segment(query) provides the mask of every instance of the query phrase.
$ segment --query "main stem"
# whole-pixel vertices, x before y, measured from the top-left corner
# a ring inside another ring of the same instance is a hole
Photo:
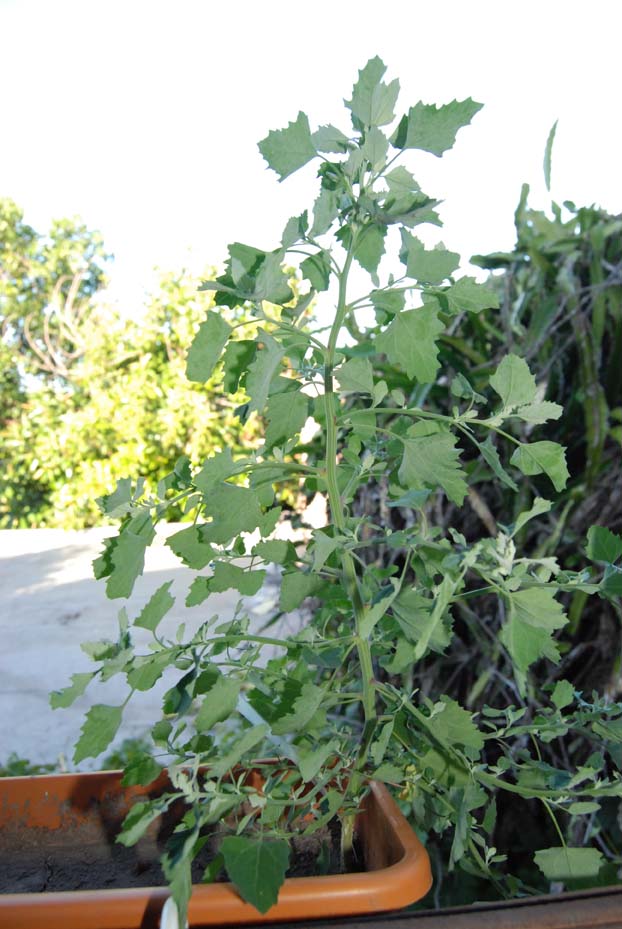
[[[340,276],[337,309],[331,329],[325,356],[324,381],[325,387],[324,399],[326,423],[326,451],[325,468],[330,511],[334,524],[339,531],[346,531],[346,514],[339,490],[337,466],[337,395],[334,389],[333,372],[338,336],[344,322],[348,307],[346,297],[348,276],[353,258],[353,246],[351,244]],[[342,570],[353,607],[356,632],[356,645],[361,672],[362,698],[365,721],[363,740],[356,765],[357,774],[353,778],[352,788],[359,788],[360,774],[366,762],[369,744],[376,722],[375,696],[376,692],[369,639],[361,634],[361,626],[365,612],[354,561],[350,553],[342,550],[341,557]]]

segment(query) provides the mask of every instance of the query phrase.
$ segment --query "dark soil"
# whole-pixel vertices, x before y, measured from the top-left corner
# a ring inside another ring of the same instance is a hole
[[[172,825],[156,821],[135,847],[127,848],[115,842],[119,821],[118,816],[113,817],[115,828],[99,807],[92,807],[84,821],[78,824],[69,822],[58,830],[13,826],[0,830],[0,893],[26,893],[161,886],[166,884],[159,860]],[[335,819],[330,825],[307,837],[293,836],[291,862],[288,876],[309,876],[321,873],[340,873],[340,823]],[[200,883],[205,868],[217,852],[220,837],[216,829],[193,864],[193,883]],[[227,880],[224,872],[218,879]]]

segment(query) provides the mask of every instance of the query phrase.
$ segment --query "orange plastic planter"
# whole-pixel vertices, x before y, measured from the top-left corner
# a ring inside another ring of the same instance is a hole
[[[357,830],[363,850],[366,872],[352,874],[287,879],[280,892],[278,903],[263,915],[242,900],[230,883],[196,885],[190,902],[188,918],[191,927],[301,920],[379,912],[401,908],[423,897],[431,886],[431,872],[427,853],[383,785],[373,782],[364,807],[357,820]],[[168,895],[167,888],[141,888],[0,895],[0,929],[157,929],[161,909]],[[56,830],[64,822],[80,825],[94,803],[105,801],[105,808],[114,808],[116,820],[134,799],[153,792],[154,786],[121,788],[121,772],[104,772],[0,779],[0,829],[13,828]]]

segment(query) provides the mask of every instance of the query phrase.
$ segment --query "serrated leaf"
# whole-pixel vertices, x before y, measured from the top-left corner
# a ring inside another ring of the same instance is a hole
[[[413,193],[420,193],[420,187],[412,174],[403,166],[397,166],[390,171],[383,175],[390,192],[395,196],[399,197]]]
[[[134,626],[145,628],[151,631],[155,631],[159,623],[175,603],[175,598],[170,595],[169,591],[173,581],[169,581],[160,586],[151,597],[139,615],[134,622]]]
[[[207,494],[213,487],[227,479],[235,472],[235,468],[230,449],[226,449],[205,460],[200,470],[194,475],[193,482],[196,488],[202,493]]]
[[[563,407],[555,403],[547,401],[541,401],[521,406],[516,410],[515,415],[524,421],[533,424],[543,424],[551,420],[556,420],[560,418],[563,412]]]
[[[214,548],[203,540],[202,535],[203,526],[192,526],[173,534],[166,539],[166,544],[182,561],[185,565],[196,570],[202,569],[213,560],[216,553]]]
[[[146,786],[150,784],[158,778],[162,772],[162,768],[151,755],[145,753],[142,753],[132,758],[125,764],[123,777],[121,782],[123,786],[130,786],[139,785]]]
[[[308,398],[298,390],[274,395],[269,398],[265,414],[268,421],[265,436],[265,446],[267,450],[297,435],[303,427],[308,415]]]
[[[600,585],[600,589],[607,597],[622,597],[622,569],[612,565],[607,565],[605,570],[603,579]]]
[[[117,538],[112,540],[104,556],[108,562],[108,578],[106,586],[107,596],[111,599],[130,597],[137,577],[143,573],[146,548],[156,535],[151,519],[141,515],[132,519],[122,530]]]
[[[200,326],[189,349],[187,358],[186,375],[190,381],[202,383],[208,380],[212,375],[231,333],[232,329],[222,316],[211,310],[207,314],[207,318]]]
[[[391,140],[395,147],[403,149],[412,148],[427,151],[439,157],[446,151],[452,148],[459,129],[469,124],[474,116],[483,106],[468,97],[464,102],[455,100],[439,107],[418,102],[400,122],[397,130]]]
[[[304,752],[299,750],[298,757],[298,768],[305,783],[311,782],[325,765],[326,761],[339,749],[339,743],[336,741],[330,741],[310,751]]]
[[[536,382],[525,360],[513,354],[509,354],[502,359],[495,372],[490,379],[490,385],[501,398],[504,410],[510,410],[527,404],[531,404],[535,397],[537,391]]]
[[[281,130],[272,130],[258,145],[260,152],[272,170],[278,174],[280,182],[316,157],[316,150],[312,139],[307,115],[300,110],[295,121],[288,123],[287,127]]]
[[[588,530],[587,537],[587,556],[593,561],[612,564],[622,556],[622,537],[615,534],[605,527],[593,526]]]
[[[556,683],[551,696],[552,703],[559,709],[561,709],[571,704],[574,699],[574,687],[568,680],[561,680]]]
[[[168,801],[160,798],[156,800],[139,801],[134,804],[126,816],[121,827],[121,831],[116,838],[117,842],[125,846],[130,847],[135,844],[144,834],[151,823],[167,809]]]
[[[421,241],[406,230],[402,230],[402,246],[400,252],[400,259],[406,266],[408,275],[420,282],[431,284],[440,284],[451,276],[460,264],[460,255],[447,250],[440,245],[428,250]]]
[[[512,532],[511,537],[517,534],[524,525],[532,519],[550,511],[552,506],[551,502],[539,497],[536,497],[531,508],[527,511],[522,512],[517,518]]]
[[[386,355],[391,363],[398,364],[403,368],[410,379],[415,379],[420,383],[430,383],[434,381],[439,367],[436,339],[444,329],[444,324],[439,320],[436,308],[423,306],[419,308],[403,311],[395,317],[385,332],[380,335],[376,342],[378,350]]]
[[[289,276],[283,269],[284,251],[278,250],[267,255],[260,266],[256,275],[253,292],[253,299],[257,301],[265,300],[272,303],[281,305],[292,300],[294,295],[289,285]]]
[[[273,733],[277,735],[283,735],[295,732],[303,731],[312,718],[321,706],[325,698],[325,693],[323,689],[307,682],[302,687],[300,694],[294,702],[292,711],[285,714],[274,720],[271,725]]]
[[[374,276],[385,250],[385,245],[386,227],[381,227],[373,223],[364,226],[356,238],[354,250],[354,257],[362,268]]]
[[[500,639],[507,649],[518,673],[520,683],[531,664],[544,656],[554,663],[559,662],[559,652],[556,644],[552,637],[552,633],[566,624],[567,618],[561,605],[554,598],[554,591],[546,588],[531,588],[510,593],[508,597],[510,616],[501,630]]]
[[[511,477],[504,468],[502,464],[495,446],[493,445],[491,436],[489,436],[484,443],[476,443],[481,452],[484,459],[496,476],[500,479],[502,483],[516,492],[518,491],[518,487]]]
[[[213,576],[209,580],[209,590],[214,593],[234,589],[238,591],[242,596],[254,596],[262,587],[266,574],[265,570],[250,571],[228,562],[219,561],[215,565]]]
[[[252,554],[261,557],[264,561],[282,565],[296,558],[296,552],[291,542],[284,540],[268,540],[257,543],[252,550]]]
[[[433,601],[425,597],[416,589],[403,590],[393,604],[393,612],[403,633],[416,647],[416,653],[422,658],[428,649],[434,652],[442,654],[451,642],[451,634],[452,618],[447,609],[453,589],[449,579],[445,579]],[[410,648],[409,659],[411,663],[414,659],[415,650]]]
[[[349,143],[347,137],[342,131],[330,124],[319,127],[312,135],[312,141],[315,147],[318,152],[343,154],[347,149]]]
[[[247,369],[255,356],[257,345],[254,340],[239,340],[237,341],[229,341],[222,357],[224,370],[223,387],[227,393],[232,394],[238,390],[240,379]]]
[[[72,705],[76,699],[83,695],[88,685],[95,675],[96,672],[85,672],[71,675],[71,684],[63,689],[57,691],[53,691],[50,695],[50,705],[52,709],[66,708]]]
[[[390,290],[373,290],[370,295],[371,302],[376,310],[383,310],[391,314],[397,314],[405,307],[405,296],[402,290]]]
[[[314,592],[320,583],[319,578],[309,574],[304,574],[299,571],[284,574],[281,581],[280,602],[280,608],[285,612],[290,612],[298,608],[303,601]]]
[[[523,474],[530,476],[545,473],[550,479],[557,491],[561,492],[565,487],[570,476],[567,468],[565,456],[565,448],[556,443],[547,441],[540,441],[531,444],[522,443],[515,451],[510,460]]]
[[[455,436],[448,432],[437,432],[421,429],[418,434],[403,439],[404,453],[398,474],[401,485],[406,488],[422,489],[425,485],[433,489],[439,486],[443,488],[449,499],[461,507],[468,490],[464,472],[460,466],[459,453]]]
[[[319,572],[333,552],[338,549],[343,543],[343,538],[339,536],[335,537],[331,537],[320,530],[313,531],[313,572]]]
[[[265,331],[260,330],[258,338],[261,342],[261,346],[258,350],[255,357],[248,370],[245,388],[251,399],[249,406],[249,412],[255,410],[262,412],[266,404],[272,380],[276,373],[285,352],[283,346]]]
[[[127,680],[130,687],[134,690],[143,692],[150,690],[159,679],[170,664],[171,659],[166,650],[152,655],[142,656],[135,656],[132,661],[132,665],[130,669],[127,673]]]
[[[124,515],[130,511],[132,504],[138,495],[138,487],[135,495],[132,490],[132,478],[122,478],[117,481],[115,489],[111,494],[106,495],[96,498],[96,502],[102,512],[112,518],[118,518]]]
[[[380,126],[390,123],[394,118],[394,108],[399,92],[399,80],[394,80],[388,85],[383,82],[382,78],[386,71],[386,67],[380,58],[376,56],[368,61],[364,68],[359,71],[359,78],[353,88],[351,101],[345,101],[345,105],[351,110],[352,115],[362,127]]]
[[[288,221],[283,232],[281,240],[282,247],[287,250],[304,238],[308,224],[308,220],[307,211],[303,211],[299,216],[291,217]]]
[[[378,767],[373,771],[372,778],[377,781],[392,784],[400,784],[404,778],[404,773],[403,769],[389,762],[385,762]]]
[[[464,709],[454,700],[443,694],[439,701],[444,705],[442,711],[434,714],[433,721],[434,730],[443,741],[452,746],[458,744],[480,752],[484,745],[483,735],[473,721],[471,713]]]
[[[338,197],[335,191],[323,188],[320,193],[314,204],[313,217],[313,223],[310,232],[310,236],[314,237],[325,234],[329,229],[336,218],[338,214]]]
[[[371,394],[374,386],[373,373],[373,368],[371,363],[368,358],[359,357],[355,357],[340,367],[335,373],[342,390]]]
[[[597,876],[603,863],[603,856],[599,850],[592,848],[573,848],[560,846],[540,850],[535,853],[534,858],[535,863],[549,881],[561,882],[592,879]]]
[[[375,596],[371,604],[365,608],[364,614],[359,623],[359,635],[365,638],[368,638],[377,624],[383,617],[392,604],[400,590],[400,582],[396,579],[390,579],[387,585],[381,588]]]
[[[219,754],[216,761],[210,765],[210,773],[216,778],[222,777],[239,763],[247,752],[251,751],[252,749],[266,738],[269,732],[269,726],[266,724],[259,724],[245,731],[243,735],[235,741],[228,751]]]
[[[499,308],[499,300],[497,294],[489,287],[484,284],[477,283],[473,277],[466,276],[461,278],[442,293],[448,304],[449,311],[456,314],[463,312],[477,313],[485,309],[494,308]]]
[[[122,706],[94,705],[88,711],[81,730],[81,734],[76,744],[72,761],[76,764],[87,758],[94,758],[98,756],[107,748],[114,738],[121,722]]]
[[[284,881],[289,862],[289,843],[285,840],[248,838],[243,836],[227,836],[222,840],[221,849],[227,874],[244,900],[254,906],[263,915],[277,902],[279,890]]]
[[[242,685],[240,681],[221,674],[216,679],[212,687],[208,690],[195,719],[195,727],[198,732],[204,732],[211,729],[214,725],[230,717],[236,709],[238,698]]]
[[[377,171],[384,165],[389,145],[389,141],[381,130],[377,127],[373,127],[366,132],[364,142],[360,150],[363,157],[372,171]]]
[[[225,544],[233,538],[243,532],[251,532],[262,525],[265,518],[259,501],[259,491],[227,483],[222,483],[212,489],[205,502],[204,513],[213,520],[203,528],[203,537],[205,541],[220,544]]]
[[[330,255],[328,251],[323,250],[307,258],[301,263],[300,268],[302,274],[305,279],[309,281],[313,289],[319,292],[327,290],[330,283],[331,266],[330,261]]]

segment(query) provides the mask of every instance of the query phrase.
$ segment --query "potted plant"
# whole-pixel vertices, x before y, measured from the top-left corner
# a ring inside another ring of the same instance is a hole
[[[351,131],[323,125],[313,133],[305,114],[260,142],[260,152],[281,180],[315,161],[320,190],[311,210],[289,219],[275,251],[233,243],[223,273],[202,286],[214,299],[190,347],[186,374],[194,382],[220,377],[227,393],[241,396],[237,414],[265,420],[264,444],[238,460],[226,448],[194,469],[186,458],[153,490],[126,477],[100,503],[103,513],[122,522],[93,567],[113,600],[129,597],[160,519],[180,504],[193,521],[167,538],[168,547],[197,574],[188,591],[189,622],[170,638],[160,624],[174,603],[167,581],[135,618],[120,609],[118,639],[86,645],[97,667],[51,697],[53,707],[68,706],[94,680],[119,676],[125,687],[118,705],[93,705],[87,715],[73,760],[98,757],[112,741],[132,693],[149,689],[165,674],[173,677],[151,737],[164,758],[141,754],[124,769],[120,802],[120,775],[75,776],[69,787],[77,820],[99,798],[97,811],[123,848],[169,834],[161,865],[183,923],[190,899],[190,921],[225,923],[359,912],[365,883],[381,863],[390,879],[410,855],[415,869],[406,893],[376,897],[376,910],[412,902],[429,889],[428,861],[416,837],[385,840],[403,826],[383,784],[390,787],[424,832],[452,835],[447,866],[483,876],[499,895],[522,894],[540,881],[590,880],[603,872],[603,854],[588,842],[568,842],[564,824],[593,817],[603,799],[622,796],[622,783],[613,763],[619,753],[621,705],[582,698],[562,679],[542,693],[539,714],[525,718],[520,697],[535,687],[530,668],[542,658],[555,663],[559,656],[556,635],[568,621],[558,595],[570,592],[612,597],[620,594],[622,540],[601,526],[590,530],[586,552],[596,569],[565,572],[553,558],[520,553],[516,543],[529,520],[553,506],[543,497],[520,501],[513,524],[472,543],[453,528],[444,534],[434,523],[434,505],[441,495],[461,507],[477,463],[490,479],[518,492],[524,477],[537,477],[550,491],[563,489],[568,477],[564,449],[537,431],[563,410],[543,397],[525,361],[509,352],[475,391],[465,370],[450,378],[452,336],[460,318],[498,305],[495,289],[458,274],[459,256],[442,245],[426,247],[414,227],[440,224],[436,201],[422,192],[406,165],[411,149],[441,157],[481,107],[470,98],[437,107],[419,103],[395,121],[398,81],[384,82],[385,66],[375,57],[361,70],[349,101]],[[486,637],[485,608],[491,597],[506,612],[493,659],[513,681],[517,704],[485,708],[476,716],[448,693],[429,698],[418,689],[418,668],[451,642],[456,604],[482,605],[481,634]],[[506,872],[504,850],[493,847],[494,797],[499,792],[543,806],[559,838],[534,846],[532,884]],[[211,617],[208,595],[233,588],[243,598],[259,594],[271,564],[281,574],[277,615],[302,611],[298,632],[287,636],[251,624],[242,600],[233,618]],[[311,871],[366,863],[372,874],[354,874],[339,904],[323,897],[344,875],[308,878],[304,909],[291,909],[286,875],[292,849],[301,838],[313,846]],[[328,499],[329,521],[302,545],[276,537],[284,502],[318,494]],[[145,925],[145,907],[160,907],[167,891],[107,891],[96,897],[100,928],[104,896],[115,901],[109,925]],[[538,745],[568,733],[595,741],[599,749],[579,770],[554,770],[540,759]],[[400,511],[402,527],[351,513],[358,493],[376,486],[382,512]],[[454,398],[442,414],[428,401],[432,384]],[[37,778],[37,804],[44,805],[57,787]],[[529,423],[536,434],[528,442],[513,435],[513,422]],[[494,442],[499,435],[515,447],[510,460],[501,460]],[[230,913],[216,912],[208,901],[227,897]],[[233,885],[208,886],[224,868]],[[361,830],[371,840],[359,851]],[[134,801],[121,824],[118,812]],[[112,820],[100,813],[109,802]],[[312,896],[321,909],[306,909]],[[204,858],[216,832],[217,846]]]

